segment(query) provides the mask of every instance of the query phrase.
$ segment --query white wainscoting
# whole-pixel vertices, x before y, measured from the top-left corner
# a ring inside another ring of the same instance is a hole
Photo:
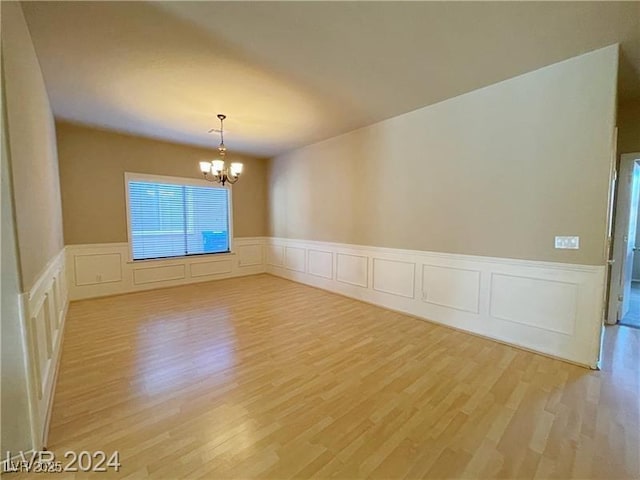
[[[266,246],[267,258],[266,269],[268,273],[345,295],[453,327],[591,367],[596,367],[599,354],[603,307],[604,267],[402,250],[280,238],[269,238]]]
[[[309,274],[329,279],[333,278],[333,253],[331,252],[309,249],[307,252],[307,270]]]
[[[267,251],[267,265],[280,266],[284,266],[284,260],[285,250],[283,246],[279,245],[268,244],[266,247]]]
[[[45,445],[60,357],[68,300],[68,293],[65,269],[65,255],[63,250],[49,262],[36,281],[30,291],[23,294],[21,301],[23,328],[28,365],[30,406],[34,449],[39,449]]]
[[[367,256],[360,255],[356,255],[349,253],[343,253],[337,252],[336,255],[337,260],[336,271],[336,281],[365,288],[368,286],[368,260]]]
[[[232,253],[211,255],[195,256],[159,260],[129,261],[129,248],[127,243],[72,245],[66,247],[67,263],[70,267],[68,279],[69,300],[76,300],[186,284],[260,273],[265,272],[265,239],[261,237],[234,238]],[[291,257],[297,266],[301,254],[303,269],[305,250],[300,250]],[[279,251],[280,256],[275,259],[282,261],[284,253]],[[273,258],[270,250],[266,255],[269,260]]]
[[[422,264],[422,300],[428,303],[477,314],[479,313],[481,271]]]
[[[372,288],[380,292],[392,294],[409,298],[414,298],[415,294],[415,263],[409,262],[401,262],[393,260],[387,260],[373,257],[372,261],[373,265],[373,271]]]
[[[300,272],[305,272],[305,249],[293,247],[285,247],[285,264],[286,268]]]

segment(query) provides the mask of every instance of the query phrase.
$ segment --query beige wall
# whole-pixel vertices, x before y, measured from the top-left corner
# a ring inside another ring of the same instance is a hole
[[[58,254],[63,246],[61,206],[54,120],[45,88],[42,75],[20,4],[16,2],[2,2],[2,57],[6,86],[9,145],[11,151],[17,234],[23,291],[29,290],[48,262]]]
[[[611,46],[421,109],[280,156],[270,161],[270,233],[274,236],[431,251],[596,265],[604,263],[604,243],[609,171],[612,148],[618,46]],[[554,249],[554,235],[580,235],[581,247],[576,251]]]
[[[4,457],[6,451],[16,452],[32,448],[26,368],[21,329],[20,298],[21,289],[14,215],[6,115],[5,88],[4,79],[1,84],[2,124],[1,135],[0,180],[1,256],[0,303],[1,372],[0,376],[1,406],[0,451]]]
[[[621,104],[618,110],[618,154],[640,152],[640,101],[636,102]]]
[[[198,161],[212,158],[214,151],[127,135],[59,122],[57,128],[64,225],[64,244],[80,244],[122,242],[127,242],[127,227],[124,180],[124,173],[129,172],[197,178],[201,178]],[[266,185],[267,161],[240,156],[233,153],[232,142],[228,141],[229,159],[242,161],[245,167],[241,180],[232,187],[234,232],[237,237],[265,235],[267,230],[267,206]],[[217,138],[211,137],[214,144]]]

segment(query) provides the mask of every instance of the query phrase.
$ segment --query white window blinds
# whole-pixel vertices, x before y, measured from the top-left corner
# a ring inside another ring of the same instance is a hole
[[[225,252],[229,252],[229,190],[217,187],[197,186],[138,180],[128,180],[129,226],[132,256],[134,260]]]

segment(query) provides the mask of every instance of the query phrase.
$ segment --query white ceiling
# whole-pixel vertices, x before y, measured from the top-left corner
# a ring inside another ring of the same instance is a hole
[[[640,100],[640,2],[495,2],[25,2],[23,6],[42,68],[55,115],[61,119],[142,135],[198,145],[215,146],[218,138],[205,133],[217,124],[216,113],[228,114],[226,142],[229,149],[261,156],[269,156],[449,98],[612,43],[621,42],[620,96],[623,101]]]

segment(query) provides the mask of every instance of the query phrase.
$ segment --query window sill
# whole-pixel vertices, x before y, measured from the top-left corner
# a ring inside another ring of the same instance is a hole
[[[228,257],[232,257],[236,256],[236,252],[232,251],[226,252],[204,254],[188,255],[168,257],[164,258],[160,258],[144,259],[134,260],[130,258],[125,262],[128,264],[142,264],[157,263],[176,262],[183,263],[186,261],[192,261],[200,259],[223,258]]]

